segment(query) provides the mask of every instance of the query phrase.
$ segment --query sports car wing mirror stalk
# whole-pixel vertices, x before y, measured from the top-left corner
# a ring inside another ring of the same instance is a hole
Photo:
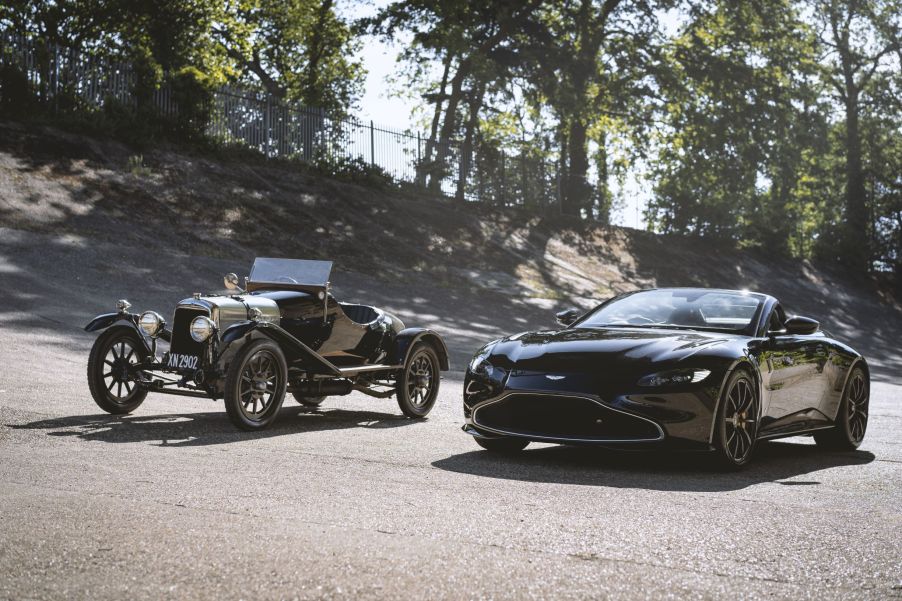
[[[195,294],[179,302],[172,314],[171,331],[161,314],[150,310],[131,314],[129,301],[121,300],[116,304],[117,312],[96,316],[84,329],[99,333],[88,358],[88,383],[95,402],[106,411],[117,415],[134,411],[150,392],[224,400],[228,417],[239,428],[250,431],[266,428],[274,421],[288,392],[302,405],[316,408],[327,396],[358,392],[378,398],[396,396],[400,410],[410,418],[425,418],[437,400],[441,372],[450,369],[447,348],[438,333],[422,328],[406,328],[399,318],[370,305],[339,303],[329,292],[330,261],[257,258],[242,290],[237,274],[229,273],[222,279],[229,294]],[[157,356],[158,340],[170,344]]]
[[[581,315],[581,311],[575,308],[570,308],[556,313],[555,316],[557,323],[565,327],[572,325]]]

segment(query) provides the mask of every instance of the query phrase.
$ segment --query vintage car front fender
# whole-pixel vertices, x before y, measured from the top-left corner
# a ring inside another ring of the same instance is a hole
[[[137,316],[130,313],[117,312],[98,315],[87,324],[84,328],[85,331],[90,332],[98,331],[107,328],[118,321],[122,321],[126,322],[134,327],[137,327]]]
[[[84,327],[85,331],[92,332],[103,330],[108,328],[117,323],[121,323],[125,326],[130,327],[134,329],[148,353],[153,353],[152,345],[148,343],[148,339],[140,330],[137,325],[138,315],[127,313],[109,313],[100,315],[93,319]],[[169,341],[172,333],[164,329],[160,332],[159,337]]]
[[[98,315],[85,326],[84,330],[88,332],[93,332],[105,329],[120,321],[132,326],[138,333],[145,342],[145,346],[147,346],[144,334],[138,328],[137,324],[140,316],[136,314],[128,313],[119,312]],[[167,329],[164,324],[163,329],[159,332],[158,337],[168,342],[171,340],[171,331]]]
[[[432,346],[435,350],[439,360],[440,370],[445,371],[450,370],[450,364],[448,350],[442,338],[435,332],[431,330],[423,328],[406,328],[398,333],[395,339],[393,351],[391,355],[391,364],[404,365],[413,346],[418,342],[422,341]]]
[[[223,332],[220,338],[223,343],[227,345],[248,335],[255,331],[275,341],[290,360],[303,360],[316,372],[336,376],[342,375],[337,367],[278,325],[261,321],[242,321],[232,325]]]

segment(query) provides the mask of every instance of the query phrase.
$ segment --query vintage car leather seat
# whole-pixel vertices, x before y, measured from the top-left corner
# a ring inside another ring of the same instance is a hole
[[[378,319],[380,312],[373,307],[366,305],[339,303],[346,316],[353,322],[364,325],[372,323]]]

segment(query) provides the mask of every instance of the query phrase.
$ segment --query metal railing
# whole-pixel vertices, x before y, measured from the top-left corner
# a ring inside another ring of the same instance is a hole
[[[542,210],[558,205],[560,188],[556,164],[534,157],[511,155],[492,147],[474,147],[469,158],[463,156],[462,143],[428,144],[425,136],[347,117],[333,117],[322,110],[282,101],[268,94],[228,85],[214,90],[205,135],[217,142],[256,150],[268,158],[286,158],[311,162],[354,163],[358,167],[377,168],[395,182],[419,186],[424,191],[473,202],[485,202],[500,206],[520,206]],[[137,76],[131,63],[58,46],[42,44],[0,32],[0,65],[14,66],[22,72],[41,104],[58,111],[62,99],[68,111],[101,111],[112,102],[129,107],[137,107],[140,100],[165,118],[175,118],[180,114],[177,98],[166,78],[142,100],[136,93]]]

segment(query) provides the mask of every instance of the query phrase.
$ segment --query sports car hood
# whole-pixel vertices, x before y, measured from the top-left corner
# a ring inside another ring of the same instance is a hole
[[[491,350],[491,363],[497,367],[524,372],[564,373],[569,372],[593,373],[598,371],[647,372],[656,368],[664,369],[677,366],[686,360],[695,357],[704,362],[704,357],[731,355],[735,352],[726,348],[729,342],[739,340],[739,336],[730,334],[680,330],[626,328],[569,328],[565,330],[524,333],[500,340]]]

